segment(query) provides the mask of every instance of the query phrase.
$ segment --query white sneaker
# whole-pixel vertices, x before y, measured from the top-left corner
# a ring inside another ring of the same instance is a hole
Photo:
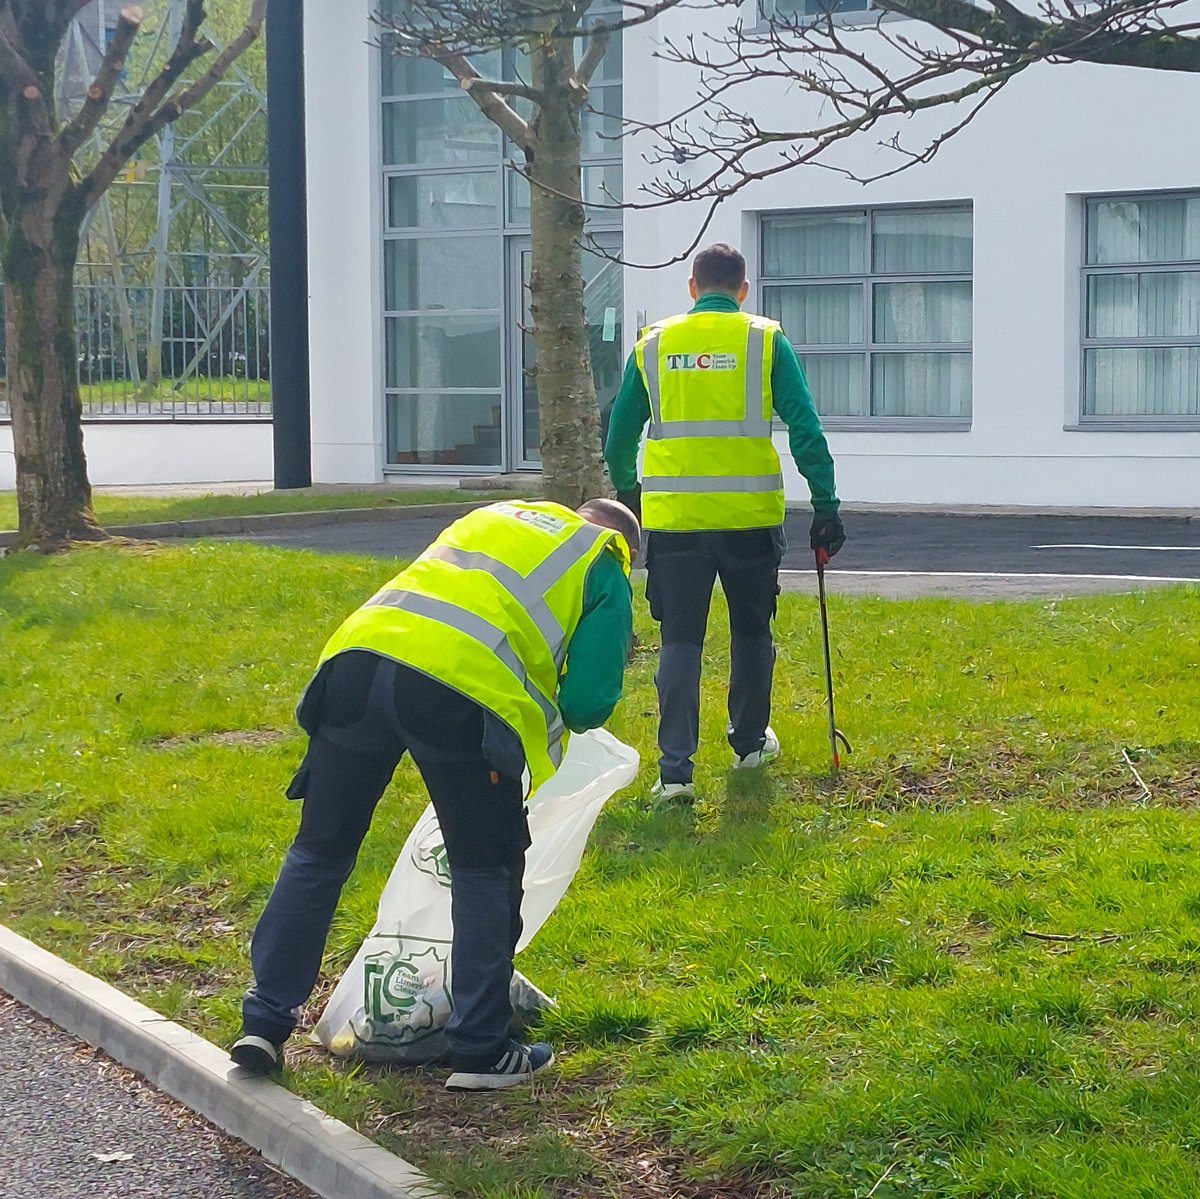
[[[743,756],[735,755],[733,769],[750,769],[759,768],[768,764],[778,758],[780,754],[780,744],[777,736],[769,726],[765,731],[765,739],[763,747],[759,750]]]
[[[692,804],[695,799],[693,783],[667,783],[659,779],[652,787],[650,795],[656,806],[669,806],[673,804]]]

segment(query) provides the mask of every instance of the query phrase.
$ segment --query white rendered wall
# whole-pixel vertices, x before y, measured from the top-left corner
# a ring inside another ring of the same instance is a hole
[[[969,431],[937,432],[829,430],[843,500],[951,504],[1089,505],[1131,507],[1200,507],[1200,432],[1078,430],[1079,387],[1081,196],[1096,193],[1198,187],[1200,123],[1195,120],[1194,80],[1186,75],[1086,65],[1035,68],[1011,83],[971,126],[952,140],[931,163],[866,187],[819,168],[800,168],[757,183],[720,208],[704,240],[742,244],[755,286],[757,213],[784,209],[939,201],[971,201],[974,214],[973,420]],[[720,22],[720,14],[680,10],[651,33],[626,35],[625,111],[648,120],[679,110],[690,83],[686,76],[651,57],[656,39]],[[661,262],[686,248],[700,220],[698,208],[625,213],[625,254],[633,262]],[[687,308],[687,263],[656,271],[626,272],[626,328],[633,332],[640,309],[652,319]],[[804,98],[765,82],[739,92],[736,106],[763,114],[764,125],[792,128],[815,122]],[[878,134],[839,146],[831,161],[862,174],[889,162],[877,148]],[[655,170],[641,159],[645,146],[630,139],[625,152],[625,195],[632,198]],[[807,498],[802,480],[789,468],[790,497]],[[912,145],[923,145],[912,121],[904,134]]]
[[[84,441],[90,481],[97,485],[119,485],[260,481],[272,478],[272,427],[268,421],[232,423],[84,423]],[[0,425],[0,491],[16,488],[11,425]]]
[[[305,5],[305,70],[308,179],[309,273],[313,477],[316,482],[372,483],[382,479],[383,447],[382,371],[381,360],[382,243],[380,222],[379,125],[377,89],[378,30],[368,18],[379,5],[358,0],[309,0]]]

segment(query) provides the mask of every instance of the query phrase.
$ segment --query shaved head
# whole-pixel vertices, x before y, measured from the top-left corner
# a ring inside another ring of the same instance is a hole
[[[589,523],[616,531],[623,537],[627,544],[632,558],[636,558],[641,544],[641,527],[635,514],[623,504],[613,499],[599,498],[587,501],[576,510]]]

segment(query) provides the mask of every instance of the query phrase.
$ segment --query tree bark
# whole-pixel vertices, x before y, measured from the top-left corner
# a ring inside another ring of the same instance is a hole
[[[55,206],[49,199],[27,211],[14,223],[3,258],[8,393],[12,415],[19,517],[18,544],[52,552],[76,540],[100,540],[106,536],[95,522],[83,444],[80,397],[76,371],[77,343],[74,325],[73,281],[81,213],[73,194]]]
[[[585,225],[581,192],[580,86],[573,79],[569,45],[547,39],[534,52],[534,84],[545,96],[536,120],[536,147],[526,163],[531,185],[531,260],[530,297],[537,354],[536,381],[539,403],[544,490],[547,498],[573,508],[588,499],[608,494],[600,442],[600,430],[586,321],[580,240]]]

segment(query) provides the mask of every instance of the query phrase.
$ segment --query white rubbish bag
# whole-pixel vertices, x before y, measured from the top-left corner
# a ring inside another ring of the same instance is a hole
[[[452,931],[449,869],[436,817],[430,804],[412,830],[382,893],[375,925],[340,981],[313,1033],[334,1055],[415,1064],[434,1061],[448,1051],[443,1030],[450,1016],[450,954]],[[637,775],[638,753],[602,729],[572,736],[561,767],[528,801],[528,822],[532,842],[526,857],[520,950],[530,942],[565,893],[578,868],[592,827],[605,803]],[[517,973],[510,993],[517,1014],[553,1005],[553,1001]]]

